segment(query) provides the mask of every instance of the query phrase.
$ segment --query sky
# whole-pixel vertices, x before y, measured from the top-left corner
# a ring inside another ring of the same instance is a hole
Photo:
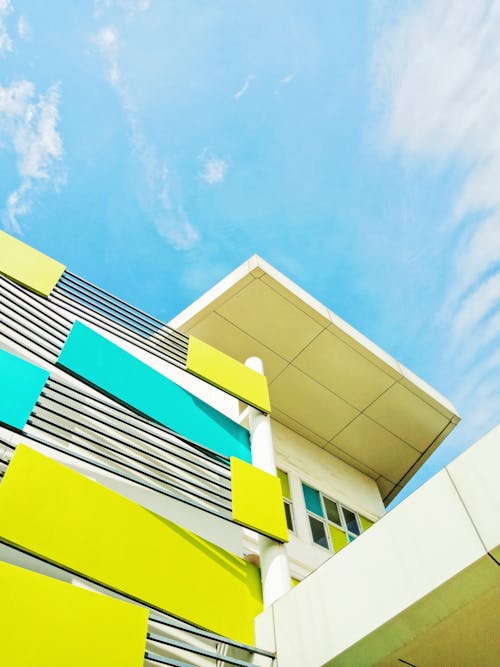
[[[251,255],[260,255],[450,399],[463,420],[407,487],[406,495],[500,421],[500,0],[351,0],[303,2],[296,0],[182,0],[99,0],[83,2],[0,0],[0,227],[66,264],[72,271],[167,321]]]

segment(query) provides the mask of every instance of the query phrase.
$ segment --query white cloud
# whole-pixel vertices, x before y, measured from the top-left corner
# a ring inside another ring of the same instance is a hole
[[[154,147],[147,141],[131,96],[126,79],[120,67],[119,58],[120,36],[119,30],[113,26],[105,26],[91,39],[97,46],[106,64],[106,78],[119,96],[125,115],[130,134],[131,144],[140,162],[145,187],[144,204],[159,234],[176,249],[185,250],[190,249],[198,243],[200,237],[198,232],[191,224],[172,186],[166,161],[159,158]]]
[[[247,91],[249,87],[251,81],[257,78],[253,75],[248,75],[245,80],[242,86],[233,96],[235,100],[239,100]]]
[[[93,38],[94,43],[95,43],[104,57],[107,65],[106,76],[109,82],[116,88],[118,92],[124,95],[126,91],[125,89],[121,90],[120,87],[121,74],[118,62],[118,49],[119,33],[118,29],[113,26],[106,26],[100,30]]]
[[[425,160],[431,169],[444,169],[449,163],[459,167],[464,174],[463,187],[458,191],[442,230],[451,240],[452,272],[442,306],[442,321],[446,323],[451,343],[449,353],[457,370],[457,387],[463,386],[462,398],[474,406],[477,389],[488,378],[488,406],[500,393],[500,378],[492,371],[499,358],[484,351],[500,340],[500,103],[500,3],[487,0],[424,0],[410,5],[410,10],[403,14],[383,33],[377,46],[374,63],[377,92],[385,117],[384,140],[386,145],[413,159]],[[481,412],[481,421],[489,413],[486,409]]]
[[[19,233],[21,230],[19,218],[29,212],[31,205],[31,197],[36,186],[44,181],[55,180],[56,184],[61,180],[61,174],[56,167],[63,154],[63,143],[57,129],[59,114],[58,110],[60,97],[59,86],[55,85],[50,87],[45,94],[36,95],[34,83],[27,81],[14,82],[8,87],[0,87],[0,134],[4,136],[11,142],[16,154],[18,173],[21,181],[19,187],[9,195],[2,217],[4,226]]]
[[[293,73],[289,73],[289,74],[285,76],[279,80],[275,90],[274,91],[275,95],[279,94],[281,88],[289,84],[293,81],[295,75]]]
[[[500,272],[486,280],[471,294],[462,300],[457,314],[453,322],[453,334],[458,341],[462,341],[473,332],[477,326],[500,303]]]
[[[100,16],[104,9],[115,7],[125,11],[130,18],[135,15],[149,10],[150,6],[150,0],[94,0],[94,12],[96,16]]]
[[[454,290],[456,296],[460,297],[466,291],[469,286],[473,285],[476,279],[500,262],[500,208],[485,218],[469,232],[466,231],[457,251],[456,258],[456,263],[459,269]]]
[[[12,13],[13,9],[10,0],[0,0],[0,56],[8,52],[12,52],[13,48],[13,44],[6,27],[5,22],[6,17]]]
[[[224,181],[227,170],[229,166],[228,162],[222,158],[218,157],[207,152],[206,148],[199,157],[203,164],[203,167],[200,176],[204,181],[211,185],[215,185]]]
[[[27,41],[31,40],[32,36],[32,29],[30,24],[22,14],[18,19],[17,26],[18,35],[22,40]]]

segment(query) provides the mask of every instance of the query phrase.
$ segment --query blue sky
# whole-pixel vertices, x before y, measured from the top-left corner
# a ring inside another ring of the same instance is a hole
[[[365,1],[227,1],[105,0],[73,3],[0,0],[0,222],[3,228],[67,264],[75,272],[164,319],[169,319],[255,251],[452,400],[462,416],[462,423],[416,477],[411,490],[500,420],[500,139],[500,2],[479,0]]]

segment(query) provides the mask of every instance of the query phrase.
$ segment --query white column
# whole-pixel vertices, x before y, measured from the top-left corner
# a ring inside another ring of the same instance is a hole
[[[268,607],[292,587],[288,560],[285,545],[260,534],[258,539],[260,560],[264,608]],[[276,469],[270,419],[268,415],[253,407],[248,407],[252,457],[253,465],[271,474],[276,476]],[[262,360],[256,357],[251,357],[245,362],[247,366],[264,375]]]

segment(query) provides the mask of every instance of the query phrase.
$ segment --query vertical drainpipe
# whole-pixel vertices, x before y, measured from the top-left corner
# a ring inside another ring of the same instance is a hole
[[[262,535],[258,535],[258,544],[260,559],[264,608],[268,607],[292,587],[288,559],[285,545]],[[268,415],[249,405],[248,411],[252,458],[253,465],[275,476],[277,475],[274,453],[270,419]],[[264,375],[262,359],[255,357],[251,357],[244,363],[250,368]]]

